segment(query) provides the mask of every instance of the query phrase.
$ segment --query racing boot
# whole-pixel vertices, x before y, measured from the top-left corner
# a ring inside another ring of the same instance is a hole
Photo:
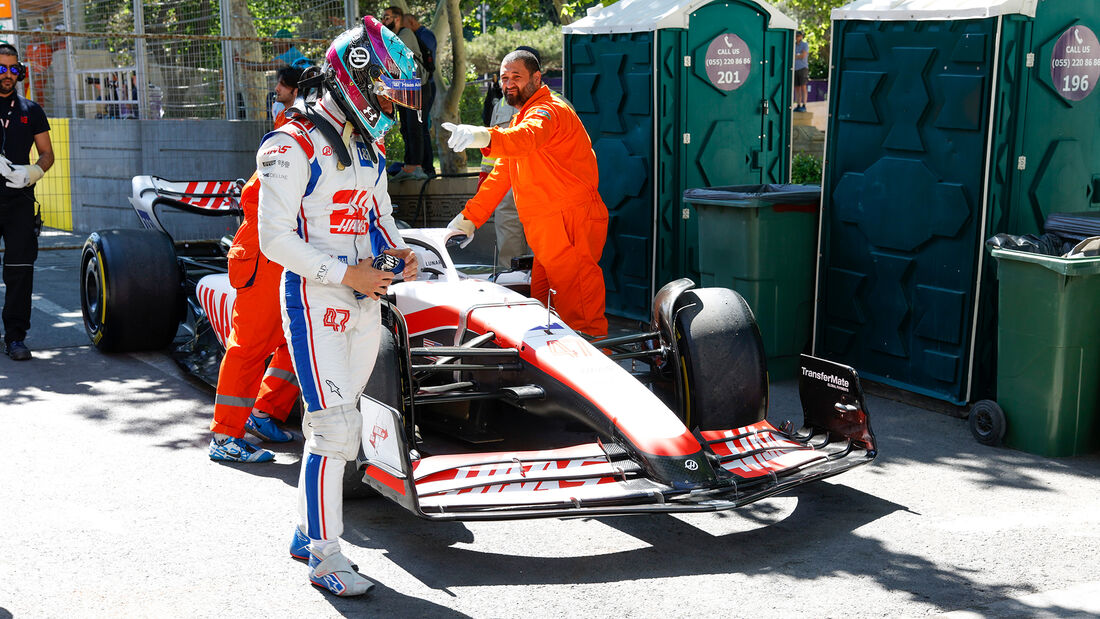
[[[300,527],[296,526],[294,532],[289,548],[289,553],[291,557],[297,560],[308,562],[310,557],[308,546],[310,542],[309,538],[301,531]],[[359,568],[357,564],[351,563],[352,570],[358,571]]]
[[[274,459],[274,454],[267,450],[256,447],[242,438],[228,437],[221,439],[213,437],[210,443],[209,456],[211,460],[220,461],[249,463],[270,461]]]
[[[296,526],[294,532],[289,548],[289,553],[292,558],[303,561],[309,561],[310,556],[308,548],[309,543],[309,539],[301,530],[301,528]]]
[[[356,569],[340,551],[338,545],[334,544],[329,547],[330,554],[321,558],[311,549],[309,561],[311,584],[320,588],[325,589],[338,596],[345,597],[361,595],[369,592],[374,586],[373,582],[359,574]]]
[[[246,421],[245,430],[249,433],[265,442],[281,443],[291,441],[295,438],[291,433],[280,429],[272,418],[268,417],[258,417],[254,414],[251,414]]]

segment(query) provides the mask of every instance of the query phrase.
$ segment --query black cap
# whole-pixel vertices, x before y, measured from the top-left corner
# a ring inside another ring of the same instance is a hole
[[[541,56],[539,52],[534,48],[529,46],[519,46],[513,51],[525,51],[531,53],[535,58],[539,65],[539,70],[541,73]]]

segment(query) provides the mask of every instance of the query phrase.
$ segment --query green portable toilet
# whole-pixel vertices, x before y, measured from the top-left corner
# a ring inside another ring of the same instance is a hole
[[[958,404],[990,396],[994,386],[996,293],[991,260],[983,250],[983,240],[999,232],[1022,234],[1039,232],[1048,213],[1100,209],[1100,96],[1094,92],[1100,73],[1100,3],[1075,0],[860,0],[834,10],[830,93],[814,337],[815,353],[853,366],[869,379]]]
[[[698,234],[694,209],[681,199],[684,189],[713,186],[786,183],[789,177],[790,123],[794,22],[768,3],[745,0],[621,0],[609,6],[590,9],[586,17],[564,27],[564,89],[592,138],[600,173],[599,191],[610,212],[608,239],[601,262],[606,280],[608,314],[648,320],[653,293],[668,280],[689,275],[698,281]]]

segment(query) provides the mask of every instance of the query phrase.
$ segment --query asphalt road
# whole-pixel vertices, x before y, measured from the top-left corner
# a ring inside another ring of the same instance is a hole
[[[1096,568],[1100,539],[1100,456],[1050,459],[975,443],[962,420],[872,396],[868,407],[882,453],[876,463],[736,511],[706,515],[654,516],[464,524],[423,522],[379,498],[347,503],[344,551],[379,585],[367,599],[340,600],[308,585],[305,566],[286,557],[286,547],[294,522],[300,442],[278,449],[274,464],[221,465],[206,458],[213,393],[185,376],[165,354],[104,355],[89,347],[80,320],[76,250],[46,250],[37,262],[34,325],[27,341],[37,358],[21,364],[0,356],[0,522],[8,539],[0,563],[0,617],[170,616],[340,616],[609,617],[632,616],[872,617],[891,616],[1094,616],[1100,613],[1100,583]],[[799,417],[795,385],[773,386],[772,421]],[[65,247],[81,240],[57,234],[44,242]]]

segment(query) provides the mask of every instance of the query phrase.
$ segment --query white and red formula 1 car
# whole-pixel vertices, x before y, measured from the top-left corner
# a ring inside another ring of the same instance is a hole
[[[872,461],[877,451],[858,377],[850,367],[803,355],[800,384],[804,423],[777,428],[767,421],[768,386],[763,347],[751,310],[735,291],[720,288],[696,289],[690,279],[671,282],[656,294],[651,324],[635,333],[591,341],[573,331],[543,305],[521,293],[524,287],[466,275],[453,259],[451,246],[463,236],[447,229],[405,229],[403,238],[417,252],[422,271],[417,281],[393,283],[384,313],[384,336],[376,368],[360,404],[364,420],[361,452],[345,477],[349,495],[369,487],[425,519],[474,520],[661,512],[713,511],[734,508]],[[167,346],[182,319],[184,337],[177,337],[176,356],[199,375],[217,365],[217,344],[225,342],[234,293],[212,244],[174,244],[159,222],[159,207],[235,215],[234,185],[176,183],[136,176],[133,203],[147,229],[96,232],[87,241],[82,259],[84,320],[92,342],[105,351]]]

